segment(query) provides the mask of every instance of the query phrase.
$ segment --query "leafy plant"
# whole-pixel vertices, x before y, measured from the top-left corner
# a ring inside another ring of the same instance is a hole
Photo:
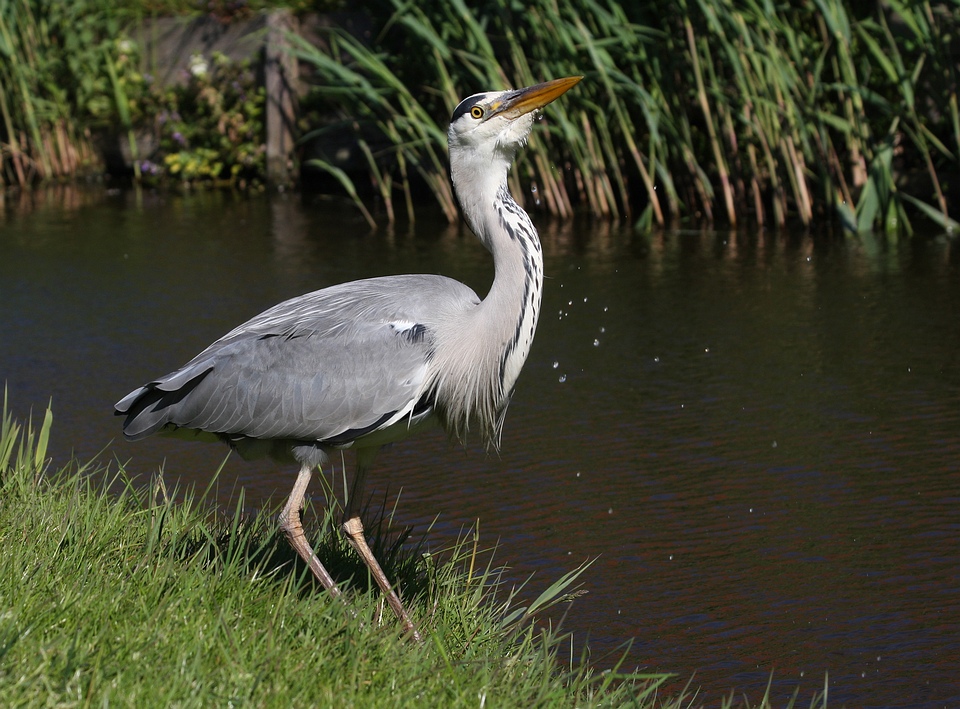
[[[103,129],[125,135],[137,177],[155,181],[168,174],[180,181],[225,181],[241,186],[262,180],[264,168],[263,121],[264,94],[248,65],[231,63],[221,55],[195,61],[185,84],[162,88],[140,70],[139,46],[122,32],[125,25],[141,16],[142,8],[130,8],[115,0],[78,0],[68,3],[39,0],[0,0],[0,184],[24,184],[101,169],[92,146],[92,131]],[[152,133],[160,147],[156,154],[139,156],[138,133]]]
[[[96,159],[85,127],[104,115],[106,107],[112,105],[117,95],[109,73],[118,59],[116,51],[119,28],[109,0],[81,0],[69,3],[42,2],[38,0],[0,0],[0,184],[13,183],[24,185],[34,181],[76,174],[96,167]]]
[[[198,55],[192,57],[187,82],[162,88],[151,84],[144,87],[139,125],[154,135],[158,149],[140,165],[146,180],[160,180],[167,177],[183,182],[224,182],[243,187],[262,182],[265,166],[264,128],[263,119],[265,95],[248,63],[235,63],[220,53],[208,60]]]

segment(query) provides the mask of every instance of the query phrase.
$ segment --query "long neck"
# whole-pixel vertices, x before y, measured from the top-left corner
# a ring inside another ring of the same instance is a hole
[[[543,285],[543,258],[538,234],[529,217],[508,192],[505,168],[501,176],[487,172],[486,189],[465,189],[457,184],[459,195],[469,194],[474,201],[462,200],[462,207],[472,229],[490,251],[494,259],[495,277],[487,296],[473,309],[451,324],[450,348],[445,352],[438,405],[444,410],[448,428],[462,438],[471,421],[478,423],[483,437],[489,445],[497,446],[505,413],[516,381],[530,351],[539,315]]]
[[[487,224],[486,235],[495,264],[495,277],[489,292],[477,310],[478,327],[497,342],[500,349],[500,379],[505,397],[509,397],[530,351],[539,316],[543,287],[543,258],[538,234],[528,215],[514,200],[504,184],[498,190],[494,201],[493,224]]]

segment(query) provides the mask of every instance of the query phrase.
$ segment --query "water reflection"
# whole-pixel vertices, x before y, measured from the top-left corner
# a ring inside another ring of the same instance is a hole
[[[680,231],[648,236],[607,224],[543,223],[547,278],[541,326],[507,421],[501,456],[488,456],[474,445],[465,453],[433,433],[384,452],[368,483],[377,498],[402,490],[399,517],[424,529],[439,515],[430,543],[442,547],[475,521],[517,580],[536,570],[531,595],[582,560],[599,557],[584,578],[589,594],[574,605],[565,623],[602,656],[634,637],[629,663],[694,677],[710,705],[734,687],[758,701],[772,672],[778,698],[801,686],[801,705],[829,671],[831,706],[960,705],[954,665],[960,646],[958,559],[960,336],[957,242],[943,237],[893,243],[881,238]],[[203,483],[224,455],[221,448],[163,440],[124,444],[109,405],[136,385],[177,366],[234,325],[281,299],[340,281],[402,271],[446,273],[483,292],[493,274],[487,253],[464,229],[420,214],[416,226],[371,234],[352,211],[289,196],[248,200],[228,195],[72,194],[63,192],[0,206],[0,366],[18,413],[55,399],[54,453],[87,459],[104,447],[146,476],[164,461],[167,477]],[[286,495],[295,473],[230,459],[220,487],[223,502],[242,484],[255,507]]]

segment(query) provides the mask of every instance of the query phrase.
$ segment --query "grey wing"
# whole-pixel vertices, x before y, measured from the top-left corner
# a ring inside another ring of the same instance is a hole
[[[480,301],[470,289],[455,281],[437,276],[397,276],[333,286],[277,305],[225,335],[183,367],[130,393],[115,405],[116,413],[126,415],[124,435],[134,440],[173,426],[231,437],[309,441],[341,445],[428,409],[430,364],[438,311],[448,314],[474,306]]]

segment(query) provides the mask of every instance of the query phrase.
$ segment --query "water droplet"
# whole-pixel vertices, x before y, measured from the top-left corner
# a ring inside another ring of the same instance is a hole
[[[605,327],[601,326],[599,329],[599,331],[601,334],[605,333]]]
[[[607,312],[608,311],[608,307],[605,306],[603,309],[603,312]]]
[[[597,347],[601,344],[600,343],[599,339],[594,339],[593,344],[596,348]]]
[[[552,366],[553,366],[554,369],[558,368],[559,364],[559,362],[558,361],[554,361]]]
[[[568,302],[568,306],[572,306],[572,300],[571,300],[569,301]]]
[[[565,374],[561,374],[558,380],[560,383],[564,383],[565,382],[567,378]]]
[[[613,514],[613,510],[612,507],[608,509],[608,514]]]
[[[588,298],[586,297],[584,297],[583,300],[584,303],[587,303],[588,302]]]
[[[661,362],[660,361],[659,355],[654,357],[654,362],[657,363]]]
[[[777,448],[778,446],[777,441],[773,441],[771,447],[773,448]]]

